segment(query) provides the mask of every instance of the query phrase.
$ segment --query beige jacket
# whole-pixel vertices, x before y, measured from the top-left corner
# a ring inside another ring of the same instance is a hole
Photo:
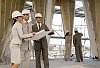
[[[22,28],[22,24],[18,22],[17,22],[13,25],[12,30],[11,36],[12,34],[11,44],[22,44],[22,39],[29,38],[27,37],[32,37],[34,35],[32,33],[28,34],[23,34]]]
[[[21,50],[31,50],[32,43],[31,42],[30,38],[26,38],[28,39],[23,39],[21,47]],[[24,23],[22,25],[23,32],[24,34],[28,34],[32,32],[32,23],[29,23],[23,20]]]

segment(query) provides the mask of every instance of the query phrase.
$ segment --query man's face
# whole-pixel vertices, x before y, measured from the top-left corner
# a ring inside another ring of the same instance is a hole
[[[24,14],[24,20],[27,21],[29,20],[29,14]]]
[[[37,24],[38,23],[42,23],[42,17],[36,17]]]

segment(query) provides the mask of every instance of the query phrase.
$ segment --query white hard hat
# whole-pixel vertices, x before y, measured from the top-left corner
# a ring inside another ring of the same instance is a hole
[[[41,13],[37,13],[36,15],[35,13],[35,17],[42,17],[42,14]]]
[[[66,30],[65,33],[68,33],[69,31],[70,30]]]
[[[22,14],[29,14],[30,12],[30,10],[24,9],[22,12]]]
[[[12,14],[12,18],[14,18],[19,16],[23,16],[20,12],[16,10],[16,12],[15,10]]]

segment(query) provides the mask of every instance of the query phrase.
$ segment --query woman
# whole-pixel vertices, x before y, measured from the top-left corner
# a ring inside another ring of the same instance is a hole
[[[29,34],[25,34],[24,36],[22,29],[22,24],[20,23],[23,23],[23,19],[22,14],[18,11],[14,11],[12,14],[12,18],[13,18],[15,23],[12,24],[14,24],[12,28],[12,32],[11,35],[12,37],[10,45],[11,55],[11,68],[18,68],[20,63],[21,57],[20,52],[21,54],[20,50],[20,46],[22,43],[22,39],[31,37],[36,33],[34,32]],[[16,20],[16,21],[15,22],[15,20]]]

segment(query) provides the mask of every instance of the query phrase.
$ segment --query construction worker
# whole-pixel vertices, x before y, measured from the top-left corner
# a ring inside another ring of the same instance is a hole
[[[14,11],[12,14],[12,18],[15,19],[13,24],[11,36],[10,50],[11,52],[11,67],[9,68],[19,68],[21,57],[21,56],[20,53],[21,55],[20,47],[22,43],[22,39],[26,38],[33,37],[33,35],[36,33],[24,34],[23,35],[22,27],[23,19],[23,15],[18,11]]]
[[[72,59],[70,59],[71,53],[71,43],[70,45],[71,41],[71,37],[69,33],[69,30],[66,30],[65,33],[65,54],[64,59],[67,61]]]
[[[21,50],[21,55],[22,59],[21,68],[29,68],[29,64],[31,53],[31,47],[32,43],[31,45],[31,40],[25,39],[22,41]],[[28,22],[29,18],[30,10],[24,9],[23,11],[22,9],[23,19],[22,27],[23,29],[23,34],[27,34],[32,32],[32,25],[30,24],[33,24]]]
[[[73,43],[75,47],[76,60],[78,62],[83,61],[82,51],[82,47],[81,38],[83,35],[81,32],[80,34],[76,28],[75,31],[74,29],[75,35],[73,37]]]
[[[44,37],[38,40],[34,40],[34,48],[35,52],[36,64],[36,68],[41,68],[41,60],[40,62],[41,55],[42,53],[42,56],[44,64],[44,68],[49,68],[49,64],[48,55],[48,45],[47,40],[45,35]],[[42,14],[41,13],[37,13],[35,16],[36,22],[32,27],[32,31],[35,32],[39,32],[39,31],[44,29],[45,31],[49,31],[49,29],[45,23],[43,23]],[[52,32],[48,34],[50,35],[54,34],[52,33]]]

